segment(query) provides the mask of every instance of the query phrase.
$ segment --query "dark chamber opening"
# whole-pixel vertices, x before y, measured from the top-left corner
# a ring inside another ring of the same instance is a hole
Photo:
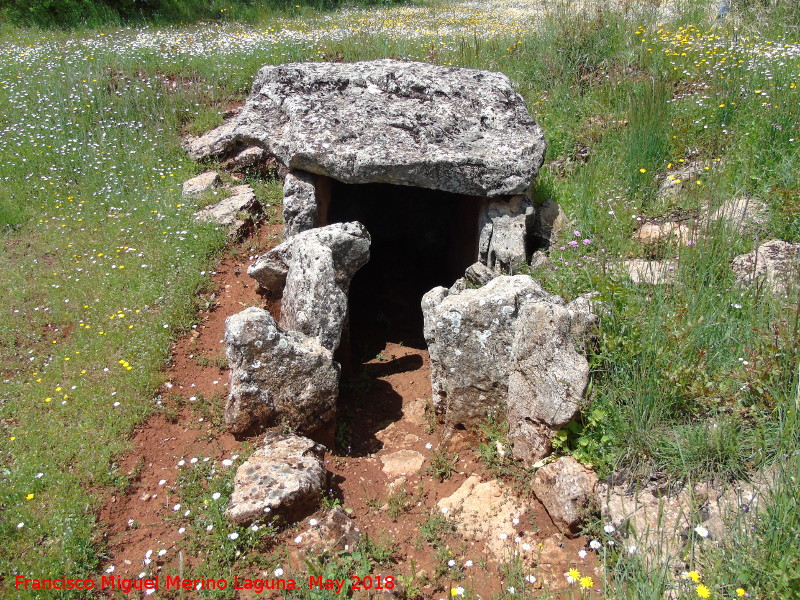
[[[481,198],[407,186],[384,184],[346,184],[328,179],[327,202],[323,202],[323,221],[328,223],[360,221],[371,234],[370,262],[353,277],[349,298],[350,342],[354,357],[380,351],[386,342],[402,343],[415,348],[424,348],[423,323],[420,301],[425,292],[439,285],[450,286],[477,257],[478,225]]]

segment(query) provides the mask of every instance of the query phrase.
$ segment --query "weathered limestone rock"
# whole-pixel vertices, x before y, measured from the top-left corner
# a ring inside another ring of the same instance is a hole
[[[566,305],[561,298],[548,294],[529,276],[499,276],[480,289],[449,290],[436,287],[423,297],[424,333],[431,357],[431,378],[435,408],[445,414],[445,436],[449,436],[455,427],[477,425],[490,413],[505,414],[510,427],[509,435],[514,442],[513,455],[532,464],[550,452],[550,439],[556,430],[574,418],[581,405],[588,382],[589,364],[576,348],[582,347],[597,322],[588,295]]]
[[[317,524],[313,525],[299,536],[301,540],[299,544],[302,553],[307,556],[318,556],[326,553],[347,552],[352,552],[361,538],[361,531],[355,523],[348,515],[344,508],[337,506],[325,513],[319,520]]]
[[[315,183],[315,178],[313,174],[298,170],[291,170],[284,179],[283,196],[283,216],[285,225],[284,236],[285,240],[303,231],[309,230],[318,226],[319,222]]]
[[[468,289],[452,294],[445,288],[435,288],[423,296],[424,334],[431,358],[431,376],[434,404],[437,410],[446,412],[446,428],[450,430],[457,425],[474,425],[480,422],[492,411],[505,412],[506,399],[516,321],[523,305],[539,301],[546,301],[564,304],[562,300],[545,292],[537,282],[527,276],[499,276],[480,289]]]
[[[384,182],[486,197],[524,193],[542,165],[545,148],[543,133],[504,74],[391,60],[351,63],[306,63],[266,66],[257,73],[252,92],[240,114],[230,122],[187,144],[188,155],[195,159],[232,152],[238,145],[257,145],[266,149],[290,169],[300,169],[350,183]]]
[[[228,227],[230,235],[234,237],[239,235],[243,229],[252,224],[257,215],[262,212],[262,208],[253,191],[249,185],[241,185],[230,188],[230,196],[213,205],[203,208],[195,214],[195,218],[200,221],[211,222]]]
[[[528,237],[532,234],[535,224],[535,210],[526,197],[522,195],[517,195],[506,201],[492,201],[488,203],[481,219],[479,242],[479,255],[481,262],[491,269],[498,272],[511,272],[520,265],[525,264],[528,253]]]
[[[278,423],[285,424],[304,434],[312,434],[331,426],[335,415],[335,404],[338,393],[339,367],[333,360],[331,352],[314,339],[293,331],[282,331],[267,311],[252,307],[226,319],[225,341],[227,357],[230,365],[231,389],[224,413],[226,425],[231,432],[240,433]]]
[[[476,287],[482,287],[488,283],[497,276],[497,274],[481,262],[476,262],[466,269],[464,277],[469,285]]]
[[[282,289],[281,327],[318,338],[323,346],[333,352],[339,345],[347,309],[347,294],[352,277],[369,259],[370,237],[364,226],[357,222],[335,224],[298,233],[255,261],[248,269],[248,273],[262,286],[276,293]]]
[[[185,199],[200,195],[204,192],[209,190],[220,183],[220,179],[219,174],[215,171],[207,171],[184,182],[182,188],[182,195]]]
[[[315,509],[325,483],[326,475],[323,460],[325,448],[309,439],[292,434],[269,432],[253,455],[238,468],[234,481],[234,489],[226,515],[235,525],[245,525],[267,519],[274,515],[282,516],[290,522],[302,517]]]
[[[576,350],[572,331],[574,314],[568,307],[553,303],[537,302],[522,307],[516,324],[508,386],[507,417],[510,438],[514,440],[513,455],[531,464],[550,454],[550,439],[553,433],[574,418],[580,409],[589,380],[589,365],[585,357]]]
[[[555,201],[551,199],[546,199],[536,210],[536,220],[534,230],[534,238],[537,246],[545,248],[555,246],[559,235],[565,226],[567,220],[565,215],[559,204]]]
[[[780,240],[773,240],[765,243],[752,252],[737,256],[732,262],[732,268],[737,277],[737,281],[746,284],[763,282],[774,295],[785,295],[792,286],[796,286],[800,278],[800,243],[793,244]]]
[[[751,199],[745,195],[726,201],[710,215],[710,222],[722,221],[733,230],[742,233],[751,232],[765,226],[769,220],[769,209],[765,203]]]
[[[425,458],[422,454],[416,451],[408,449],[403,449],[380,457],[382,464],[382,471],[389,477],[396,477],[414,474],[419,471],[424,463]]]
[[[669,221],[661,223],[650,222],[643,225],[634,233],[634,239],[645,244],[653,244],[666,241],[676,241],[680,244],[685,245],[694,241],[698,237],[697,226],[693,225],[688,222],[677,222]]]
[[[231,170],[236,171],[241,171],[258,168],[264,165],[270,157],[269,153],[262,148],[255,146],[250,146],[235,155],[226,162],[226,167]]]
[[[669,261],[650,261],[642,259],[632,259],[624,261],[620,264],[623,270],[627,272],[632,282],[636,284],[643,283],[653,285],[670,284],[676,281],[676,271],[677,265]]]
[[[447,517],[453,519],[456,527],[466,540],[484,541],[487,549],[494,557],[511,558],[515,546],[512,541],[514,537],[513,519],[521,516],[525,511],[521,502],[496,479],[484,482],[476,475],[472,475],[451,495],[438,501],[439,508],[445,510]],[[500,539],[500,533],[506,533],[507,539]]]
[[[542,503],[555,524],[566,534],[576,534],[590,505],[594,501],[598,480],[593,471],[584,467],[572,457],[563,457],[537,470],[533,482],[533,491]]]
[[[233,115],[221,125],[205,133],[200,136],[188,138],[183,144],[189,157],[193,160],[200,160],[232,153],[236,149],[237,143],[237,139],[235,136],[235,130],[240,112]]]

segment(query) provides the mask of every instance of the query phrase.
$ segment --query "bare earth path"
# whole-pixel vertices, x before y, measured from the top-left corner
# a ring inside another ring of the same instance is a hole
[[[468,584],[485,598],[505,588],[497,560],[507,562],[517,551],[524,567],[538,578],[533,587],[554,591],[566,586],[565,572],[574,565],[586,573],[595,569],[591,558],[580,559],[577,552],[587,544],[584,538],[570,540],[560,535],[539,503],[528,493],[526,482],[516,482],[516,496],[509,497],[510,487],[493,481],[476,452],[479,440],[463,432],[454,442],[447,456],[459,455],[451,476],[442,483],[428,471],[439,444],[440,428],[430,410],[430,367],[427,349],[386,342],[382,350],[363,366],[364,376],[343,378],[340,400],[340,452],[326,454],[326,466],[330,474],[331,495],[340,498],[362,532],[378,543],[394,545],[392,562],[374,575],[417,575],[423,597],[448,597],[451,586]],[[178,575],[181,559],[202,572],[202,562],[187,549],[189,541],[180,527],[179,469],[205,461],[225,469],[226,461],[246,452],[242,443],[223,430],[222,407],[229,386],[222,341],[225,318],[251,305],[262,306],[277,314],[279,306],[269,305],[256,293],[255,284],[245,273],[249,257],[277,245],[282,226],[265,226],[253,237],[238,244],[223,257],[213,277],[213,290],[203,296],[213,304],[201,312],[199,325],[176,343],[161,400],[164,405],[133,435],[133,450],[119,461],[121,473],[130,474],[130,486],[106,499],[98,515],[110,557],[105,567],[117,575],[136,577],[142,572]],[[307,519],[281,533],[273,550],[288,558],[288,567],[302,573],[303,566],[294,550],[296,536],[309,528]],[[433,545],[424,542],[419,530],[432,516],[444,514],[459,526]],[[445,500],[454,494],[474,502],[460,513],[458,500]],[[242,573],[250,577],[272,577],[271,573]]]

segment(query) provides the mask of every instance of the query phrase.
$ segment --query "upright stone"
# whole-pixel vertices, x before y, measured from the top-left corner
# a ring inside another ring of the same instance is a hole
[[[357,222],[335,224],[302,232],[290,238],[258,259],[249,267],[248,272],[259,284],[275,293],[282,292],[281,317],[281,327],[318,338],[323,346],[332,351],[339,346],[348,303],[347,295],[352,277],[369,259],[370,237],[364,226]]]
[[[230,395],[224,411],[225,422],[232,433],[243,433],[282,423],[305,435],[315,435],[327,439],[335,417],[335,403],[338,395],[339,365],[333,361],[332,354],[315,339],[293,331],[282,331],[267,311],[252,307],[226,319],[225,342],[231,380]]]

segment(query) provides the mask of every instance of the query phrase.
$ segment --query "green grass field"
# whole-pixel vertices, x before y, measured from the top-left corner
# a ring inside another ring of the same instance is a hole
[[[0,573],[7,598],[78,598],[78,592],[44,594],[11,590],[14,575],[95,574],[105,553],[94,526],[98,499],[104,491],[125,484],[114,461],[127,447],[129,433],[152,412],[171,342],[194,323],[195,299],[224,244],[224,233],[192,220],[193,205],[181,199],[180,183],[202,169],[180,150],[180,135],[213,127],[229,102],[243,99],[259,66],[294,61],[394,57],[502,71],[512,79],[544,130],[550,147],[534,196],[558,200],[570,220],[561,245],[551,249],[552,265],[532,274],[550,290],[568,298],[598,290],[607,310],[592,361],[591,406],[563,433],[560,449],[593,466],[602,478],[624,463],[634,473],[661,472],[676,480],[735,479],[777,461],[782,474],[760,519],[720,546],[698,543],[691,559],[713,598],[736,597],[739,587],[753,598],[800,598],[800,498],[798,494],[798,326],[800,297],[775,298],[760,288],[737,288],[729,265],[733,257],[770,238],[800,243],[800,3],[736,3],[725,20],[715,20],[716,8],[701,3],[584,5],[498,0],[461,6],[448,3],[322,12],[299,6],[296,13],[252,10],[193,25],[111,25],[85,30],[47,30],[0,23],[0,255],[4,291],[0,306],[0,457]],[[635,285],[609,264],[646,253],[631,237],[641,219],[697,213],[740,195],[768,204],[769,220],[755,238],[722,226],[708,226],[694,245],[662,243],[646,256],[674,261],[677,282],[668,286]],[[603,549],[610,597],[661,599],[675,580],[673,572],[646,567],[634,556]],[[698,172],[670,199],[657,193],[662,181],[688,163]],[[702,597],[705,590],[677,581],[679,598]],[[224,563],[249,560],[245,554],[218,557]]]

